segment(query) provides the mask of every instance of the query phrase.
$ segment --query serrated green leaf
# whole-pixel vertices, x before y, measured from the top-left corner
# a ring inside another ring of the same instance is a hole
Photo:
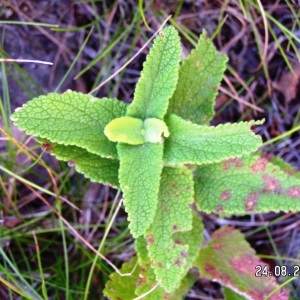
[[[139,118],[143,120],[147,118],[154,118],[163,119],[164,116],[167,110],[169,100],[175,90],[178,79],[178,74],[179,64],[181,57],[181,52],[180,41],[178,33],[174,27],[171,26],[164,29],[160,35],[156,38],[144,64],[141,76],[136,86],[133,103],[128,108],[127,115],[132,117]]]
[[[195,279],[192,275],[188,274],[182,279],[180,287],[172,293],[167,293],[162,287],[158,286],[154,291],[147,295],[141,298],[147,300],[156,300],[160,299],[169,300],[183,300],[183,295],[187,293],[195,281]],[[143,265],[137,284],[136,292],[137,296],[141,296],[151,290],[156,283],[155,275],[153,270],[150,266],[150,264],[146,264],[148,265]]]
[[[195,187],[196,203],[199,210],[209,213],[214,212],[228,215],[237,214],[262,213],[272,211],[278,212],[281,211],[300,211],[300,178],[294,176],[290,169],[281,170],[280,166],[272,164],[267,157],[255,155],[246,157],[229,159],[220,163],[202,166],[198,167],[194,175],[195,183]]]
[[[193,226],[192,230],[183,232],[175,232],[173,235],[173,240],[177,243],[183,245],[188,245],[188,250],[186,263],[185,270],[182,276],[192,267],[195,260],[198,255],[201,244],[203,240],[203,224],[196,212],[193,212]],[[138,286],[137,290],[137,294],[140,295],[144,293],[150,289],[157,282],[156,277],[152,268],[149,267],[150,261],[148,254],[147,247],[146,239],[142,236],[135,240],[135,248],[138,254],[139,260],[139,264],[148,267],[145,271],[148,275],[146,280],[145,277],[145,273],[141,276],[143,279],[140,286]],[[181,299],[180,297],[186,292],[192,284],[190,280],[186,280],[190,277],[188,276],[181,282],[181,286],[176,290],[172,293],[167,293],[162,287],[157,289],[163,291],[163,296],[167,299]],[[160,299],[163,297],[155,297],[158,293],[154,293],[149,299]]]
[[[185,163],[202,164],[217,162],[231,157],[240,156],[255,151],[261,144],[261,137],[254,134],[251,130],[251,126],[262,124],[262,121],[254,121],[220,125],[216,127],[203,125],[197,125],[183,119],[175,115],[171,114],[166,117],[166,123],[169,129],[170,134],[169,138],[165,140],[164,155],[164,161],[169,164],[187,164]]]
[[[15,124],[21,129],[25,130],[27,134],[32,134],[41,138],[47,139],[55,143],[78,146],[85,149],[89,152],[105,157],[110,157],[117,158],[116,144],[108,140],[104,133],[104,128],[111,120],[125,115],[127,105],[114,99],[99,99],[95,97],[71,91],[60,94],[52,93],[35,98],[17,110],[11,117]]]
[[[185,60],[179,70],[179,77],[178,84],[173,96],[170,100],[168,112],[176,114],[184,119],[191,121],[198,124],[208,124],[214,114],[214,101],[217,94],[216,88],[219,86],[225,70],[228,59],[225,55],[219,53],[215,48],[211,40],[207,38],[205,30],[200,37],[197,46]]]
[[[119,187],[118,177],[119,161],[117,160],[103,158],[97,155],[90,153],[84,149],[79,147],[73,146],[67,146],[49,142],[45,141],[42,146],[45,149],[51,154],[55,156],[58,160],[68,161],[71,165],[75,167],[76,171],[83,174],[88,178],[95,182],[98,182],[104,184],[108,184],[115,187]]]
[[[138,254],[138,259],[139,263],[143,266],[140,275],[139,280],[137,283],[136,295],[140,296],[149,291],[157,282],[155,274],[153,270],[150,265],[150,260],[146,246],[146,239],[142,236],[135,240],[135,248]],[[142,299],[153,300],[159,299],[174,300],[180,300],[185,293],[190,289],[194,282],[197,279],[188,273],[183,279],[179,288],[172,293],[168,293],[160,286],[155,289],[155,291],[150,294]],[[198,247],[199,245],[198,241],[194,239],[188,239],[189,242],[192,248]],[[191,252],[191,256],[193,256],[193,250],[194,249],[189,249],[189,255]],[[197,220],[202,228],[202,222],[199,222],[199,218],[193,218]],[[195,256],[193,259],[189,256],[187,261],[195,260]],[[199,227],[199,225],[195,223],[195,228]]]
[[[196,280],[196,278],[192,275],[188,273],[183,279],[182,278],[181,284],[178,289],[174,290],[176,291],[168,297],[167,300],[178,300],[187,299],[184,296],[192,287]],[[157,299],[152,299],[155,300]]]
[[[162,176],[159,194],[159,202],[153,223],[147,231],[145,235],[151,263],[156,275],[156,280],[160,282],[162,287],[168,292],[172,292],[179,287],[181,280],[187,271],[188,245],[183,244],[181,240],[175,240],[173,236],[176,232],[187,231],[192,229],[192,211],[190,206],[193,202],[193,183],[191,171],[185,167],[173,168],[165,167],[163,171]]]
[[[110,275],[110,280],[106,284],[105,288],[103,292],[105,296],[112,300],[131,300],[143,295],[149,292],[153,287],[156,283],[154,271],[150,267],[149,263],[142,265],[142,267],[138,265],[134,271],[136,264],[136,256],[131,261],[123,264],[121,270],[120,270],[123,274],[132,272],[134,270],[132,276],[121,276],[115,272]],[[167,293],[164,289],[158,286],[156,289],[149,294],[143,297],[142,299],[147,300],[155,300],[159,299],[172,300],[181,300],[183,295],[189,290],[195,279],[189,275],[183,279],[180,287],[172,294]]]
[[[145,295],[144,294],[149,292],[157,283],[155,276],[154,271],[150,266],[150,263],[146,263],[148,264],[143,265],[139,276],[139,279],[136,285],[136,292],[137,296]],[[169,299],[168,294],[162,287],[159,286],[149,294],[148,295],[143,297],[142,299],[149,300],[165,299]]]
[[[110,275],[110,280],[106,282],[105,288],[103,292],[105,296],[112,300],[127,300],[136,298],[135,289],[136,291],[136,284],[138,280],[141,270],[141,266],[136,266],[137,260],[135,256],[131,261],[123,264],[121,270],[120,270],[122,274],[126,274],[130,273],[134,270],[131,276],[121,276],[115,272]]]
[[[204,236],[203,234],[204,226],[200,217],[197,212],[193,212],[193,214],[192,229],[188,231],[182,232],[178,232],[173,235],[173,239],[177,242],[188,245],[189,246],[186,267],[186,271],[188,271],[193,265],[195,260],[198,255],[200,248],[201,243],[203,242]]]
[[[213,234],[211,239],[206,247],[202,248],[196,261],[196,265],[199,269],[201,275],[220,282],[224,285],[243,295],[247,296],[247,299],[258,300],[262,300],[271,292],[278,287],[274,276],[255,276],[257,270],[256,265],[267,265],[255,257],[255,252],[245,240],[244,236],[239,231],[235,230],[231,227],[222,227]],[[284,300],[288,300],[288,292],[282,289],[272,296],[272,299]]]
[[[135,249],[138,255],[138,261],[140,265],[145,265],[149,263],[150,263],[150,259],[148,255],[147,244],[145,239],[144,236],[141,236],[136,239],[135,240]]]
[[[158,193],[161,173],[163,166],[162,158],[163,156],[163,145],[159,143],[151,143],[147,142],[142,145],[130,145],[122,143],[118,143],[118,152],[120,160],[119,181],[123,192],[125,209],[128,213],[129,227],[134,238],[136,238],[143,235],[153,221],[158,201]]]

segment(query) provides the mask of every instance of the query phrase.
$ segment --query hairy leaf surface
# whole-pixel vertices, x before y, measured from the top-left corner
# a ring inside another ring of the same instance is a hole
[[[164,162],[172,164],[181,164],[186,163],[203,164],[217,162],[231,157],[240,156],[255,151],[261,144],[261,137],[253,133],[250,126],[262,124],[261,121],[242,122],[234,124],[228,124],[220,125],[216,127],[203,125],[197,125],[183,119],[175,115],[172,114],[167,116],[166,121],[170,134],[169,138],[165,140],[164,157]]]
[[[165,167],[163,171],[162,176],[159,194],[159,202],[153,223],[150,227],[145,236],[150,259],[155,272],[157,281],[161,281],[161,285],[166,291],[171,292],[178,288],[181,280],[186,273],[187,261],[189,254],[189,246],[180,240],[174,239],[174,234],[178,232],[187,231],[192,229],[192,211],[190,206],[193,202],[193,184],[191,171],[185,167],[175,168]]]
[[[255,252],[245,240],[244,236],[237,230],[235,230],[231,227],[223,227],[213,233],[213,234],[211,239],[206,247],[202,248],[196,261],[196,265],[200,270],[201,275],[217,281],[239,293],[246,296],[247,299],[258,300],[262,300],[271,292],[278,287],[275,276],[263,276],[259,277],[255,276],[257,270],[255,267],[259,265],[267,265],[255,256]],[[288,292],[282,289],[269,298],[275,300],[288,300]]]
[[[189,231],[182,232],[178,232],[173,235],[173,238],[177,243],[186,244],[189,246],[188,253],[186,268],[186,272],[192,267],[197,256],[198,256],[201,244],[203,241],[204,237],[203,233],[204,227],[201,219],[197,212],[193,212],[192,229]]]
[[[197,46],[183,62],[183,63],[179,70],[179,78],[177,87],[170,101],[168,112],[176,114],[184,119],[191,121],[198,124],[208,124],[214,114],[214,101],[217,94],[216,88],[219,86],[225,70],[228,59],[225,55],[219,53],[215,48],[211,40],[207,38],[205,30],[200,37]]]
[[[138,261],[140,265],[144,265],[151,262],[150,261],[148,254],[147,248],[147,244],[145,239],[144,236],[141,236],[136,239],[135,240],[135,249],[138,255]]]
[[[97,155],[90,153],[84,149],[79,147],[73,146],[67,146],[49,142],[44,140],[42,147],[51,154],[55,156],[58,160],[68,161],[70,165],[75,167],[76,171],[83,174],[88,178],[95,182],[98,182],[104,184],[108,184],[115,187],[119,187],[118,177],[119,161],[117,160],[103,158]]]
[[[188,251],[186,254],[186,262],[185,269],[182,274],[183,277],[192,266],[199,252],[200,246],[203,240],[203,224],[201,220],[195,211],[193,214],[192,228],[190,231],[178,232],[173,233],[172,239],[174,240],[176,244],[184,245],[188,245]],[[150,289],[157,281],[154,271],[150,266],[150,259],[148,255],[147,246],[147,241],[150,247],[151,239],[146,241],[143,235],[136,240],[135,248],[138,254],[139,260],[140,265],[147,266],[147,274],[152,274],[146,279],[142,281],[141,292],[137,292],[139,296],[143,292],[144,292]],[[186,281],[189,276],[184,279],[179,288],[175,292],[171,293],[168,299],[176,299],[183,294],[178,291],[182,289],[186,292],[185,285],[190,282],[190,280]],[[173,277],[173,273],[169,273],[169,276]],[[167,294],[164,289],[161,289],[165,292],[165,298]],[[142,278],[146,277],[143,274]],[[152,271],[148,270],[150,267]],[[154,222],[157,220],[155,218]],[[156,255],[153,256],[156,257]]]
[[[41,138],[47,139],[53,142],[66,145],[74,145],[85,149],[89,152],[105,157],[110,157],[117,158],[116,144],[108,140],[104,133],[104,128],[111,120],[125,115],[126,109],[126,105],[120,101],[113,99],[100,99],[80,93],[74,92],[66,92],[62,94],[52,93],[35,98],[27,103],[21,108],[17,109],[11,118],[19,128],[25,130],[27,134],[32,134]]]
[[[118,152],[120,160],[119,181],[123,192],[125,208],[128,214],[129,225],[132,235],[136,238],[145,233],[145,232],[153,221],[158,201],[158,193],[161,173],[163,166],[162,160],[163,154],[163,145],[159,143],[146,143],[142,145],[130,145],[122,143],[118,143]]]
[[[141,76],[136,86],[133,103],[128,108],[127,115],[132,117],[139,118],[143,120],[147,118],[154,118],[163,119],[164,116],[167,110],[169,100],[175,90],[178,79],[178,74],[179,64],[181,57],[181,53],[180,40],[177,32],[174,27],[171,26],[164,29],[160,35],[155,40],[153,46],[148,54],[141,73]]]
[[[278,212],[281,211],[300,211],[300,178],[293,176],[291,168],[281,169],[285,164],[280,167],[269,161],[267,156],[251,155],[251,156],[226,160],[221,163],[199,166],[196,171],[194,176],[195,182],[195,187],[196,203],[199,210],[209,213],[214,212],[227,214],[237,214],[262,213],[272,211]]]

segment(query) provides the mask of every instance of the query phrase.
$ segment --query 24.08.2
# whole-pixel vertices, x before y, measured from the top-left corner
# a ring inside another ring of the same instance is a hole
[[[258,265],[254,268],[256,269],[255,276],[257,277],[277,276],[275,277],[284,276],[282,277],[289,276],[300,277],[300,266],[298,265],[293,266],[293,268],[292,269],[288,269],[288,267],[284,265],[280,266],[275,266],[273,272],[270,270],[268,265],[263,265],[265,266],[259,265]]]

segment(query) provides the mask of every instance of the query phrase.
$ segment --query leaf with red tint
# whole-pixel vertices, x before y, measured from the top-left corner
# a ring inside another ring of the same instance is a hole
[[[255,252],[250,246],[242,234],[238,230],[234,230],[233,227],[223,227],[215,232],[207,246],[201,249],[195,264],[200,270],[200,275],[218,281],[225,286],[244,296],[248,299],[259,300],[263,299],[278,287],[274,276],[265,276],[260,272],[257,266],[265,266],[266,264],[261,261],[255,256]],[[288,300],[288,292],[283,288],[267,299],[278,300]],[[271,271],[267,265],[268,273]]]
[[[281,160],[270,157],[270,156],[254,154],[246,157],[238,158],[231,158],[220,163],[210,164],[199,166],[194,174],[195,186],[196,204],[199,210],[209,213],[214,212],[220,214],[231,215],[238,214],[261,213],[273,211],[277,212],[282,211],[300,211],[300,180],[299,176],[291,166]]]

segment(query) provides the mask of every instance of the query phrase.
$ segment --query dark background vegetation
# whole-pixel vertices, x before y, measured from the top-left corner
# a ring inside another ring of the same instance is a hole
[[[189,53],[204,28],[213,37],[216,48],[229,56],[229,67],[216,100],[216,115],[211,124],[266,118],[265,124],[256,129],[266,143],[262,150],[281,157],[300,171],[299,107],[300,69],[299,60],[300,36],[299,1],[262,1],[262,11],[257,1],[191,1],[143,1],[145,16],[152,31],[148,30],[143,22],[137,1],[98,1],[94,0],[58,1],[0,0],[0,58],[43,60],[54,64],[50,66],[34,62],[2,62],[0,77],[1,87],[1,114],[0,163],[3,167],[0,171],[0,186],[2,201],[0,209],[0,221],[1,273],[11,270],[8,260],[16,266],[32,286],[42,295],[41,276],[46,277],[49,299],[65,299],[67,284],[69,280],[70,299],[84,299],[84,294],[89,292],[88,300],[102,298],[102,290],[111,271],[105,262],[98,260],[94,271],[89,274],[94,255],[70,229],[62,223],[52,208],[69,221],[84,238],[96,248],[103,241],[102,253],[118,266],[134,255],[133,242],[127,228],[126,214],[120,210],[107,236],[103,236],[119,196],[113,189],[89,181],[46,153],[40,158],[41,151],[32,138],[25,136],[10,124],[9,116],[14,109],[36,96],[54,91],[63,92],[68,89],[84,92],[89,92],[121,67],[137,52],[168,15],[173,15],[172,22],[181,34],[184,57]],[[298,214],[272,214],[225,218],[205,214],[205,235],[208,240],[213,231],[226,224],[235,226],[241,230],[258,253],[277,256],[281,263],[288,264],[290,258],[299,258],[300,241],[299,228],[300,219]],[[114,97],[130,103],[148,48],[121,72],[93,94],[99,97]],[[222,299],[223,295],[220,286],[200,277],[186,299]],[[19,299],[2,281],[0,288],[0,299]],[[290,286],[295,298],[300,287],[297,279]],[[68,203],[46,193],[41,188],[51,191],[69,201]],[[24,150],[18,149],[11,137],[24,143]],[[273,266],[278,263],[278,259],[267,260]],[[37,184],[39,188],[33,187],[30,183]],[[42,268],[37,264],[40,257]],[[4,252],[10,259],[4,259]]]

